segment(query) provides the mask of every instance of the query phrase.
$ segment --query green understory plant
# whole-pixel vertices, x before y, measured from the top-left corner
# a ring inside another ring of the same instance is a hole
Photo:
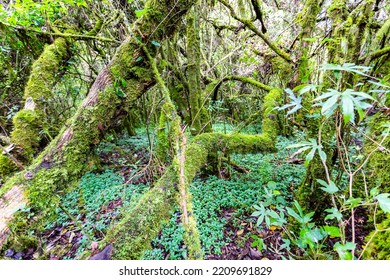
[[[317,139],[312,139],[288,146],[289,149],[298,149],[293,155],[305,154],[305,167],[318,156],[326,178],[316,178],[324,197],[331,197],[331,203],[325,211],[326,215],[323,221],[313,220],[314,212],[304,213],[298,202],[294,202],[295,210],[289,207],[280,207],[273,209],[264,205],[256,206],[256,210],[253,214],[258,220],[258,226],[264,225],[268,228],[273,225],[281,227],[289,242],[304,251],[303,256],[309,258],[336,258],[332,251],[337,252],[337,258],[344,259],[361,258],[372,239],[368,240],[366,246],[357,243],[356,236],[356,212],[357,208],[366,209],[373,217],[375,233],[390,230],[390,228],[378,228],[376,221],[379,209],[385,213],[390,213],[390,193],[380,193],[379,185],[369,185],[365,179],[358,181],[358,176],[365,176],[368,162],[375,152],[386,150],[383,144],[389,135],[389,130],[384,125],[382,135],[380,140],[375,141],[363,133],[368,140],[374,142],[375,148],[367,154],[361,154],[361,149],[351,149],[349,131],[358,131],[359,126],[364,125],[368,109],[376,105],[382,106],[383,99],[377,98],[387,94],[390,89],[383,82],[367,74],[370,68],[349,63],[341,65],[326,64],[321,67],[321,71],[331,71],[333,75],[332,81],[336,88],[330,88],[323,92],[313,99],[313,110],[317,107],[321,107],[321,114],[310,114],[311,118],[317,118],[320,122]],[[292,102],[278,109],[290,109],[286,115],[294,114],[303,108],[301,95],[317,88],[322,88],[315,86],[304,86],[304,92],[295,96],[292,90],[286,90]],[[327,146],[334,146],[338,153],[338,160],[332,164],[329,154],[324,150],[323,145],[325,141]],[[346,88],[346,79],[356,81],[362,77],[373,79],[367,83],[358,83],[352,87]],[[335,135],[329,135],[329,129],[325,131],[324,126],[334,127],[331,131]],[[295,223],[287,222],[284,213],[291,217]],[[363,185],[364,191],[357,191],[359,185]],[[290,250],[291,257],[298,257]],[[331,167],[335,168],[338,172],[332,172]],[[376,88],[368,91],[369,86]],[[301,85],[296,91],[302,91]],[[362,248],[357,253],[358,245]],[[329,243],[329,239],[335,240]]]

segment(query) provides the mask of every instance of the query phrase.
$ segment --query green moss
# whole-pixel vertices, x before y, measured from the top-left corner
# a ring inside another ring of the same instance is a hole
[[[143,55],[138,50],[137,37],[144,36],[149,39],[152,34],[154,40],[160,41],[171,35],[175,31],[178,21],[186,11],[196,1],[167,1],[166,5],[161,5],[160,1],[152,0],[146,4],[147,13],[134,24],[134,35],[122,44],[107,69],[103,70],[98,77],[98,81],[93,88],[97,97],[91,94],[85,102],[79,108],[75,115],[66,125],[59,134],[34,161],[28,171],[32,173],[33,179],[24,182],[24,187],[28,188],[27,196],[31,210],[32,219],[28,219],[28,226],[16,225],[21,235],[31,228],[40,229],[43,222],[54,216],[54,210],[57,206],[60,196],[64,194],[68,188],[71,188],[88,168],[89,155],[92,147],[100,142],[103,134],[111,126],[121,109],[133,106],[136,99],[154,84],[153,74],[148,65],[143,65],[144,61],[138,65],[137,58]],[[41,83],[53,81],[52,74],[59,72],[50,70],[50,75],[45,78],[36,71],[31,77],[31,84],[27,88],[32,89],[39,85],[32,84],[37,81]],[[123,78],[126,83],[125,90],[126,96],[120,97],[114,85],[115,80],[121,83]],[[51,55],[55,51],[62,55],[62,49],[56,45],[55,48],[47,47],[48,57],[52,61],[61,55]],[[55,64],[45,64],[45,58],[35,64],[46,75],[49,68]],[[166,191],[155,196],[158,201],[156,208],[162,200],[167,195]],[[37,106],[35,111],[39,117],[39,102],[32,97]],[[164,200],[163,209],[168,204]],[[43,95],[38,90],[39,96]],[[164,181],[164,185],[170,183]],[[34,92],[39,89],[35,88]]]
[[[338,14],[345,14],[347,11],[346,0],[334,0],[328,8],[327,11],[327,13],[333,16],[333,17]]]
[[[32,248],[37,249],[38,239],[35,235],[34,237],[35,229],[31,228],[29,232],[22,231],[27,228],[28,224],[27,211],[25,212],[17,212],[13,219],[13,223],[9,224],[9,228],[11,235],[6,241],[0,249],[0,254],[4,256],[4,252],[9,248],[12,248],[16,252],[20,252],[24,250]]]
[[[48,123],[53,123],[52,119],[49,120],[50,116],[45,112],[51,111],[46,107],[55,105],[46,103],[52,95],[52,91],[57,79],[60,69],[70,57],[69,44],[64,38],[57,38],[52,45],[46,46],[40,57],[34,62],[29,79],[24,92],[24,99],[34,108],[23,109],[15,115],[13,119],[14,129],[11,135],[11,141],[23,149],[25,157],[30,160],[37,151],[41,140],[38,132]]]
[[[109,231],[103,243],[114,244],[113,259],[139,259],[142,257],[144,250],[151,248],[150,242],[157,234],[161,229],[161,222],[169,219],[173,207],[175,187],[171,183],[176,181],[176,175],[171,167],[162,178],[158,182],[155,187],[147,192],[140,200],[137,205],[128,213],[126,213],[125,217]]]
[[[202,132],[206,126],[210,132],[210,120],[209,115],[204,111],[205,99],[202,93],[201,87],[200,68],[200,60],[201,56],[199,30],[198,8],[196,6],[191,9],[186,18],[187,55],[188,63],[187,69],[188,91],[191,121],[190,124],[190,130],[192,135],[196,135]]]
[[[280,132],[280,126],[277,114],[275,108],[280,104],[282,96],[282,91],[279,89],[272,89],[265,97],[263,103],[263,112],[262,129],[263,133],[269,137],[271,141],[275,141]]]
[[[372,233],[365,238],[367,242],[372,238],[371,242],[367,246],[365,250],[364,257],[365,259],[382,260],[390,260],[390,231],[386,231],[378,232],[373,231]],[[381,222],[378,226],[378,230],[385,230],[390,228],[390,215],[387,215],[387,218]]]
[[[303,84],[308,82],[310,77],[309,60],[308,62],[307,54],[307,50],[308,49],[304,48],[301,58],[299,60],[299,74],[298,78],[299,82]]]
[[[50,45],[46,46],[43,52],[36,62],[33,63],[31,74],[25,90],[24,97],[26,100],[29,97],[33,98],[36,103],[43,102],[48,99],[51,95],[53,86],[56,81],[56,76],[65,59],[69,58],[69,46],[67,41],[62,38],[58,38]]]
[[[200,241],[199,232],[197,228],[197,224],[194,216],[193,215],[192,211],[189,211],[188,224],[184,226],[185,230],[183,238],[184,238],[184,243],[186,244],[188,252],[188,259],[193,260],[202,260],[203,258],[203,254]]]
[[[390,193],[390,168],[389,164],[390,160],[390,154],[388,151],[390,148],[390,138],[388,137],[382,142],[384,128],[383,124],[388,124],[389,120],[387,116],[381,112],[377,112],[370,120],[368,124],[369,137],[378,143],[382,143],[382,147],[387,149],[378,149],[376,152],[372,153],[366,167],[368,171],[369,176],[366,177],[366,184],[371,188],[378,187],[381,193]],[[367,242],[375,233],[375,236],[367,247],[364,258],[386,260],[390,259],[390,231],[378,232],[373,231],[366,239]],[[369,155],[378,145],[367,139],[364,145],[364,154]],[[379,231],[390,228],[390,215],[386,215],[383,220],[378,226]],[[361,189],[364,189],[364,185],[361,183]]]
[[[368,241],[372,238],[371,242],[368,244],[364,253],[364,259],[383,260],[390,260],[390,232],[388,229],[387,231],[377,232],[372,232],[368,237],[367,235],[366,241]],[[387,215],[387,219],[386,219],[378,225],[378,230],[385,230],[390,228],[390,215]]]
[[[388,151],[390,148],[390,137],[386,137],[386,138],[381,145],[387,149],[379,149],[372,154],[367,164],[367,168],[370,172],[370,176],[366,179],[368,180],[368,185],[374,187],[379,186],[381,192],[390,193],[390,155]],[[383,137],[384,125],[389,123],[388,117],[381,112],[375,114],[369,122],[369,134],[371,138],[378,143],[382,142]],[[369,155],[371,151],[377,148],[377,144],[376,144],[369,140],[367,140],[364,146],[364,152]]]
[[[113,257],[119,259],[138,259],[142,257],[144,251],[151,248],[150,242],[157,234],[161,230],[162,222],[168,220],[174,204],[177,200],[178,194],[177,186],[179,185],[178,175],[179,167],[177,160],[174,160],[168,170],[158,182],[155,187],[145,194],[136,207],[128,213],[121,222],[114,226],[108,234],[104,244],[114,244],[114,250]],[[274,151],[278,129],[278,122],[276,117],[271,117],[272,109],[276,107],[281,97],[281,90],[275,89],[265,96],[263,108],[264,112],[263,129],[263,134],[257,135],[234,134],[228,135],[220,133],[204,133],[193,138],[186,150],[185,157],[185,180],[186,184],[190,184],[198,171],[207,163],[207,159],[210,154],[217,151],[251,153],[262,151]],[[191,216],[189,223],[186,227],[186,235],[185,240],[188,242],[190,258],[196,259],[201,258],[199,236],[196,227],[195,219]],[[171,105],[167,104],[168,111],[164,114],[170,116]],[[192,212],[191,200],[188,196],[189,206],[189,212]],[[177,127],[173,121],[172,127]],[[177,131],[170,134],[177,135]]]
[[[302,23],[303,35],[306,36],[308,31],[314,27],[316,23],[317,17],[320,10],[320,2],[316,0],[306,0],[305,3],[303,11],[299,14],[298,19],[300,18],[302,19]]]
[[[0,177],[2,177],[4,178],[9,175],[18,170],[18,168],[14,162],[8,157],[7,156],[0,153]]]
[[[11,134],[11,141],[16,145],[20,147],[24,150],[24,154],[28,160],[31,160],[34,153],[39,146],[40,139],[39,134],[39,129],[40,117],[36,111],[23,109],[14,116],[13,121],[14,125],[14,129]]]
[[[286,60],[279,56],[277,56],[270,59],[270,60],[273,69],[276,74],[277,72],[279,76],[282,77],[282,80],[286,80],[287,81],[292,77],[293,73],[293,68],[292,64],[286,61]]]
[[[366,57],[365,61],[365,65],[369,65],[372,60],[373,59],[374,59],[376,55],[380,55],[380,50],[384,44],[386,38],[390,31],[390,19],[388,19],[378,31],[375,36],[375,38],[372,43],[370,47],[370,54]],[[383,50],[389,49],[385,47]],[[386,73],[386,70],[383,72]]]

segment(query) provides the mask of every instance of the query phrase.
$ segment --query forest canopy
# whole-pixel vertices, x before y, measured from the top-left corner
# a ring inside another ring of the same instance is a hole
[[[7,259],[273,259],[390,259],[390,3],[385,0],[103,0],[0,0],[0,258]]]

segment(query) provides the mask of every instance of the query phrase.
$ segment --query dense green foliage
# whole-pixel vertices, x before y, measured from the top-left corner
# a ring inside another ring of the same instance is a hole
[[[9,259],[86,259],[105,248],[112,248],[109,259],[389,259],[390,213],[390,74],[390,4],[383,0],[338,0],[320,1],[306,0],[292,1],[192,0],[109,0],[101,1],[79,0],[54,1],[6,0],[0,4],[0,256]]]

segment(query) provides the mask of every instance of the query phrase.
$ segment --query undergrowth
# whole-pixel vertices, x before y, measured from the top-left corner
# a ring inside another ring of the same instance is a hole
[[[227,222],[221,215],[224,210],[233,210],[236,219],[252,221],[253,205],[266,200],[275,200],[270,203],[281,205],[290,205],[294,191],[304,175],[304,165],[290,164],[285,161],[289,158],[288,151],[283,148],[295,141],[280,136],[277,144],[278,152],[274,154],[254,154],[244,155],[236,154],[232,155],[232,160],[237,164],[249,170],[246,175],[232,170],[232,175],[230,180],[221,179],[213,175],[204,179],[199,176],[195,179],[190,188],[193,198],[194,211],[205,257],[211,254],[220,255],[222,247],[231,240],[224,235],[224,228]],[[165,259],[185,259],[184,248],[178,245],[183,244],[181,221],[176,217],[179,213],[175,212],[159,236],[155,238],[152,244],[154,248],[144,254],[144,259]],[[270,189],[270,182],[275,182]],[[226,126],[227,131],[232,127]]]

